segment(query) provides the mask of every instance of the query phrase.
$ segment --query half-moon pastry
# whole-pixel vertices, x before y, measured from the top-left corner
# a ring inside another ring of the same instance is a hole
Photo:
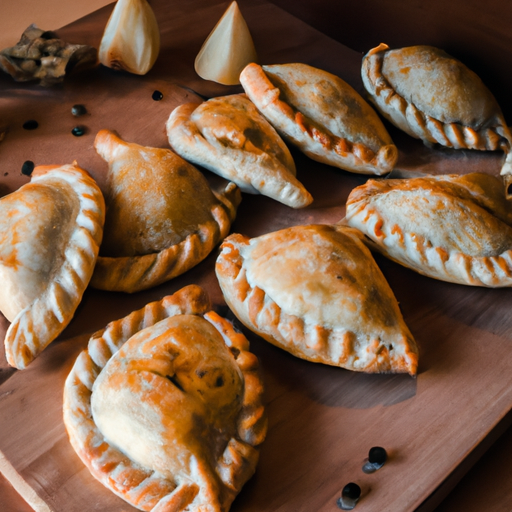
[[[420,273],[436,279],[468,285],[492,287],[503,287],[512,286],[512,205],[503,197],[501,180],[490,175],[481,173],[472,173],[464,176],[444,175],[406,179],[370,180],[365,184],[354,189],[347,200],[345,221],[365,234],[370,245],[395,261]]]
[[[415,46],[392,50],[384,43],[371,50],[364,58],[362,66],[362,80],[371,100],[382,114],[395,125],[410,135],[430,143],[436,143],[457,149],[503,150],[509,154],[512,144],[512,136],[496,99],[478,76],[461,62],[439,49],[429,46]],[[512,156],[509,156],[502,170],[507,186],[512,180]]]
[[[22,370],[52,341],[62,332],[72,318],[92,275],[102,238],[105,215],[105,205],[101,191],[91,176],[75,164],[55,166],[39,166],[34,169],[30,182],[14,192],[0,199],[0,310],[11,323],[5,337],[5,348],[8,364]]]
[[[93,335],[86,349],[78,357],[66,381],[64,392],[64,421],[72,446],[94,477],[113,492],[140,510],[156,512],[204,511],[226,512],[243,485],[254,473],[259,454],[258,446],[266,436],[267,422],[262,399],[263,387],[258,372],[258,359],[250,352],[248,340],[228,322],[209,309],[209,299],[201,288],[191,285],[119,320]]]
[[[358,173],[382,175],[392,171],[398,157],[398,151],[377,114],[353,88],[340,78],[325,71],[303,64],[296,63],[292,64],[261,66],[251,63],[241,72],[240,81],[246,93],[260,111],[282,136],[286,140],[298,146],[300,150],[313,159],[339,168]]]
[[[212,191],[206,179],[197,169],[170,150],[146,147],[123,141],[110,130],[101,130],[96,136],[95,149],[109,163],[109,189],[106,195],[107,213],[105,224],[105,234],[91,285],[104,290],[134,292],[151,287],[178,276],[202,261],[227,234],[236,215],[236,209],[241,200],[240,192],[235,184],[229,182],[221,192]]]
[[[418,351],[415,341],[404,321],[393,293],[371,254],[361,240],[361,233],[346,226],[310,225],[288,228],[251,239],[239,234],[232,234],[223,242],[216,266],[216,273],[227,304],[245,326],[266,340],[300,358],[357,371],[374,372],[407,372],[414,376],[417,369]]]
[[[294,208],[304,207],[311,203],[313,199],[307,190],[295,177],[296,171],[293,159],[287,147],[274,129],[258,111],[252,102],[244,95],[233,95],[213,98],[199,105],[190,103],[179,106],[172,112],[167,122],[167,133],[171,147],[181,156],[195,164],[200,165],[237,184],[243,192],[263,194]]]

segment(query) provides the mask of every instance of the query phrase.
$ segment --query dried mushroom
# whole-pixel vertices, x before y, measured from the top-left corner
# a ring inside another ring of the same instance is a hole
[[[0,68],[19,82],[37,80],[43,86],[50,86],[62,82],[66,74],[74,70],[92,68],[97,62],[97,50],[91,46],[71,44],[59,39],[55,32],[42,30],[32,24],[24,31],[19,42],[14,46],[0,51]]]

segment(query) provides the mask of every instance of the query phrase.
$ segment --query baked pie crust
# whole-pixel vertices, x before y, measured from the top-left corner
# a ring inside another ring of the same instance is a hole
[[[340,78],[325,71],[303,64],[296,63],[292,64],[261,66],[252,62],[241,72],[240,81],[246,93],[250,99],[284,139],[294,144],[310,158],[339,168],[358,173],[382,175],[392,171],[398,157],[398,151],[377,114],[355,90]]]
[[[0,310],[11,323],[4,340],[8,364],[22,370],[52,341],[62,332],[72,318],[92,275],[102,237],[105,214],[105,206],[102,194],[92,177],[75,163],[71,165],[37,166],[31,176],[31,181],[12,193],[0,199]]]
[[[352,191],[347,200],[345,222],[365,234],[368,243],[391,259],[424,275],[441,280],[468,285],[492,287],[512,287],[512,207],[503,195],[501,182],[498,178],[482,173],[472,173],[464,176],[444,175],[403,179],[371,180]]]
[[[274,129],[258,111],[252,102],[244,95],[231,95],[212,99],[198,105],[191,103],[178,106],[171,114],[167,122],[167,133],[171,147],[181,156],[191,162],[201,166],[237,184],[243,192],[263,194],[294,208],[299,208],[309,205],[313,199],[307,190],[296,178],[296,168],[292,157],[287,147]]]
[[[216,266],[216,273],[227,304],[245,326],[266,340],[300,358],[357,371],[374,372],[408,372],[414,376],[417,370],[418,348],[403,319],[394,295],[372,256],[361,240],[361,233],[346,226],[310,225],[292,227],[251,239],[239,234],[232,234],[223,242]]]
[[[66,381],[64,392],[64,420],[72,446],[94,477],[113,492],[140,510],[156,512],[203,511],[227,511],[243,485],[254,473],[259,454],[257,446],[265,439],[267,425],[266,414],[262,402],[262,385],[258,372],[258,360],[249,350],[248,340],[226,320],[211,311],[208,297],[200,287],[191,285],[119,320],[93,335],[86,349],[78,357]]]
[[[110,130],[101,130],[96,136],[95,149],[109,163],[109,189],[106,195],[107,213],[105,224],[105,235],[91,285],[96,288],[114,291],[134,292],[154,286],[176,277],[201,262],[228,233],[241,199],[240,192],[235,184],[229,182],[221,192],[212,191],[206,179],[199,171],[169,149],[152,148],[125,142]]]
[[[507,186],[512,183],[512,136],[497,101],[479,77],[462,63],[439,49],[429,46],[415,46],[392,50],[384,43],[371,50],[364,58],[362,66],[362,80],[371,100],[384,117],[410,135],[423,141],[457,149],[502,150],[508,154],[501,172]]]

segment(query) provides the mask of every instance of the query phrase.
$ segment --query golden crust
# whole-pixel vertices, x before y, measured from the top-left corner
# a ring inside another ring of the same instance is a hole
[[[109,163],[110,186],[107,195],[107,214],[104,239],[91,285],[96,288],[114,291],[134,292],[154,286],[180,275],[202,261],[228,233],[242,196],[234,183],[228,183],[223,191],[217,192],[211,190],[206,180],[199,171],[170,150],[145,147],[125,142],[108,130],[101,130],[96,137],[95,146],[100,155]]]
[[[377,114],[352,87],[338,77],[319,69],[303,64],[293,64],[262,66],[252,63],[241,72],[240,81],[246,93],[260,111],[284,138],[296,145],[312,159],[357,173],[382,175],[392,170],[398,157],[398,151]]]
[[[301,208],[310,204],[313,199],[307,190],[296,178],[295,164],[287,147],[277,133],[245,95],[232,95],[218,98],[213,98],[199,105],[190,103],[179,106],[172,112],[167,122],[167,133],[171,147],[184,158],[195,164],[200,165],[237,184],[243,192],[263,194],[294,208]]]
[[[86,350],[78,357],[66,381],[64,393],[64,420],[72,446],[94,477],[119,496],[140,510],[157,512],[194,510],[226,512],[243,485],[254,472],[258,457],[257,445],[264,441],[267,425],[262,399],[263,390],[258,371],[258,360],[249,350],[247,338],[235,331],[230,323],[209,310],[209,299],[201,288],[191,285],[120,320],[110,323],[107,328],[93,335]],[[134,443],[129,443],[135,433],[144,435]]]
[[[475,286],[498,287],[512,286],[512,208],[503,196],[501,183],[497,178],[483,173],[473,173],[465,176],[449,175],[424,177],[400,180],[371,180],[352,191],[347,201],[346,222],[366,235],[369,244],[391,259],[420,273],[441,280]]]
[[[458,149],[462,148],[482,150],[510,150],[512,138],[496,100],[477,75],[460,62],[439,49],[428,46],[414,46],[390,51],[387,45],[382,44],[372,50],[363,58],[362,75],[363,82],[372,102],[387,119],[410,135],[428,142]]]
[[[102,238],[105,215],[105,204],[100,190],[93,179],[74,163],[73,165],[36,167],[32,175],[31,182],[0,200],[0,217],[2,221],[0,229],[0,308],[11,323],[4,340],[8,364],[22,370],[52,341],[60,334],[71,320],[92,275]]]
[[[417,346],[400,313],[396,299],[370,253],[361,241],[361,235],[355,230],[342,226],[311,225],[288,228],[253,239],[249,239],[239,234],[231,235],[223,242],[216,266],[216,272],[226,302],[244,325],[271,343],[303,359],[358,371],[375,372],[403,372],[416,373],[418,354]]]

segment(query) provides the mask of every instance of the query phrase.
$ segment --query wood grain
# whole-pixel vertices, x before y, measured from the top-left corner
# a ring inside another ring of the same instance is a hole
[[[423,506],[429,495],[462,464],[512,407],[512,362],[508,356],[512,343],[511,290],[487,290],[434,281],[380,258],[376,258],[398,299],[405,319],[421,348],[419,374],[416,380],[404,375],[366,375],[301,361],[247,333],[264,370],[270,423],[258,470],[232,506],[232,511],[333,511],[343,485],[356,480],[364,490],[357,511],[411,511]],[[28,180],[19,174],[23,160],[32,159],[36,164],[65,163],[75,158],[104,185],[105,165],[92,149],[93,137],[99,128],[116,129],[122,137],[142,144],[167,147],[163,123],[174,106],[200,94],[207,97],[241,90],[201,80],[193,71],[193,60],[206,36],[227,7],[229,2],[198,0],[186,2],[153,0],[162,35],[162,52],[153,71],[141,78],[100,68],[89,74],[67,80],[61,89],[43,90],[35,86],[14,84],[8,77],[0,76],[0,110],[9,130],[0,147],[0,191],[9,192]],[[131,296],[88,289],[74,319],[62,335],[26,371],[13,371],[0,359],[0,450],[24,481],[55,511],[131,510],[108,491],[89,475],[69,445],[62,421],[62,385],[72,363],[90,334],[105,324],[192,282],[206,287],[218,311],[227,312],[213,270],[215,253],[193,270],[167,284]],[[245,0],[238,2],[253,36],[262,63],[301,61],[331,71],[361,91],[359,70],[361,55],[334,41],[265,0]],[[344,214],[344,205],[350,190],[367,179],[315,163],[292,149],[300,178],[316,200],[310,207],[296,212],[265,197],[245,195],[232,230],[254,236],[295,224],[337,222]],[[425,148],[422,144],[390,128],[400,151],[399,167],[436,173],[478,170],[498,174],[502,154]],[[61,30],[61,34],[96,46],[109,13],[107,7]],[[383,445],[391,456],[383,470],[369,476],[360,471],[370,446]],[[84,103],[90,113],[78,121],[69,115],[73,103]],[[30,134],[20,128],[26,118],[37,118],[41,126]],[[69,131],[78,122],[88,127],[85,136],[75,139]],[[154,88],[165,93],[161,103],[150,99]],[[4,333],[8,322],[1,320],[0,333]]]

